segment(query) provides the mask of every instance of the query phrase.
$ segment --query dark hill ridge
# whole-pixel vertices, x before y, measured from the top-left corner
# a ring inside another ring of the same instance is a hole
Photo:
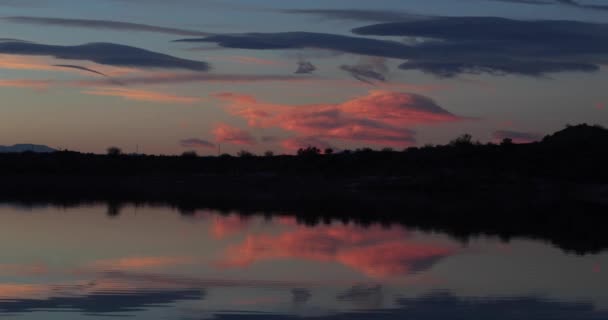
[[[580,147],[593,148],[604,148],[608,147],[608,130],[600,126],[590,126],[582,123],[581,125],[569,126],[567,128],[545,137],[542,141],[543,145],[555,147],[575,147],[582,148]]]
[[[45,153],[50,153],[58,151],[50,147],[44,145],[26,144],[16,144],[12,146],[0,146],[0,153],[20,153],[24,152]]]
[[[336,219],[366,223],[401,223],[427,230],[440,230],[462,238],[480,234],[498,235],[506,239],[514,237],[529,237],[545,239],[565,249],[581,253],[608,250],[608,234],[604,229],[608,220],[608,130],[595,126],[581,125],[570,127],[547,137],[543,141],[529,144],[513,144],[507,140],[500,144],[478,144],[465,135],[447,145],[408,149],[404,151],[375,151],[367,149],[323,155],[313,147],[302,151],[296,156],[255,156],[245,152],[239,156],[201,157],[191,154],[176,156],[124,155],[116,152],[108,155],[83,154],[74,152],[0,154],[0,201],[33,204],[51,203],[61,205],[95,202],[109,203],[109,214],[117,214],[122,205],[132,203],[177,206],[185,215],[196,209],[209,208],[273,214],[288,212],[309,223]]]

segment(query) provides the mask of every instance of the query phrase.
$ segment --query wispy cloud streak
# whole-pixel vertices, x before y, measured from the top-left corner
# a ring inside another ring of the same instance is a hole
[[[48,17],[18,16],[4,17],[3,20],[15,23],[48,26],[72,27],[95,29],[102,29],[124,31],[152,32],[161,33],[184,36],[206,36],[212,34],[205,32],[165,27],[136,23],[107,20],[81,19],[58,18]]]

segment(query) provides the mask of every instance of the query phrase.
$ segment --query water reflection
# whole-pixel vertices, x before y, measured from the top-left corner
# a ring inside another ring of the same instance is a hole
[[[396,301],[397,307],[385,310],[370,310],[310,317],[305,318],[321,320],[357,319],[410,320],[443,320],[447,319],[458,320],[483,319],[508,320],[522,319],[533,320],[602,320],[608,318],[608,312],[598,310],[588,303],[572,303],[551,301],[532,296],[514,297],[499,299],[478,298],[468,299],[459,298],[449,293],[436,293],[413,299],[402,298]],[[289,315],[254,314],[225,312],[217,315],[216,319],[228,320],[237,319],[255,320],[267,319],[280,320],[295,319]],[[187,319],[198,319],[193,316]]]
[[[16,319],[54,319],[105,318],[109,316],[126,316],[144,319],[291,319],[295,318],[342,319],[608,319],[608,294],[606,290],[608,257],[606,253],[582,256],[572,255],[538,241],[519,240],[506,244],[495,238],[478,238],[465,245],[443,234],[430,234],[398,226],[364,226],[334,222],[327,225],[308,226],[289,216],[223,215],[207,210],[195,210],[186,217],[171,209],[159,207],[122,207],[120,215],[108,216],[104,206],[94,206],[64,209],[41,207],[24,210],[0,205],[0,315]]]
[[[418,243],[411,239],[405,230],[398,228],[389,229],[373,226],[366,229],[364,227],[336,225],[334,226],[320,226],[315,228],[295,227],[277,235],[267,234],[249,234],[242,243],[228,248],[225,256],[217,264],[220,268],[241,267],[248,267],[257,262],[266,260],[291,259],[325,262],[336,262],[352,268],[369,276],[378,277],[402,275],[427,269],[444,257],[455,254],[457,250],[454,246]]]

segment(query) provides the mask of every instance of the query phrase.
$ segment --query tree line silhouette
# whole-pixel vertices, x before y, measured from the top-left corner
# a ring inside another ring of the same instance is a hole
[[[608,174],[606,167],[608,156],[608,130],[598,126],[583,125],[569,127],[545,138],[539,142],[524,144],[515,144],[507,138],[499,144],[474,142],[470,135],[463,135],[446,145],[413,147],[398,151],[389,148],[376,151],[368,148],[335,152],[329,149],[323,151],[313,146],[299,150],[296,155],[276,155],[270,151],[260,157],[244,149],[235,156],[226,154],[219,156],[199,156],[190,150],[179,156],[125,154],[118,148],[112,147],[103,155],[64,151],[47,154],[30,153],[0,154],[0,175],[27,175],[50,174],[84,176],[106,176],[187,175],[222,175],[226,176],[261,175],[295,176],[311,174],[328,177],[358,177],[369,176],[410,177],[417,178],[441,175],[464,178],[485,176],[505,178],[511,176],[552,178],[594,181],[606,181]]]

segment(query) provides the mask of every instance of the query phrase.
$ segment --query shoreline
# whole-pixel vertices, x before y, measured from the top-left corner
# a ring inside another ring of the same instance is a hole
[[[24,206],[47,205],[70,207],[89,204],[107,204],[110,217],[120,215],[121,208],[131,205],[165,206],[175,208],[183,215],[189,215],[200,209],[212,209],[227,213],[236,211],[240,214],[291,215],[310,225],[332,220],[364,224],[400,224],[429,231],[440,231],[463,240],[480,235],[497,236],[505,240],[520,237],[540,239],[550,242],[564,250],[581,254],[593,253],[608,249],[608,236],[602,228],[608,220],[608,185],[525,179],[521,181],[498,181],[473,184],[453,182],[440,185],[415,182],[410,178],[383,177],[333,178],[314,176],[298,177],[220,176],[204,176],[106,177],[27,176],[19,175],[2,179],[0,183],[0,202]]]

